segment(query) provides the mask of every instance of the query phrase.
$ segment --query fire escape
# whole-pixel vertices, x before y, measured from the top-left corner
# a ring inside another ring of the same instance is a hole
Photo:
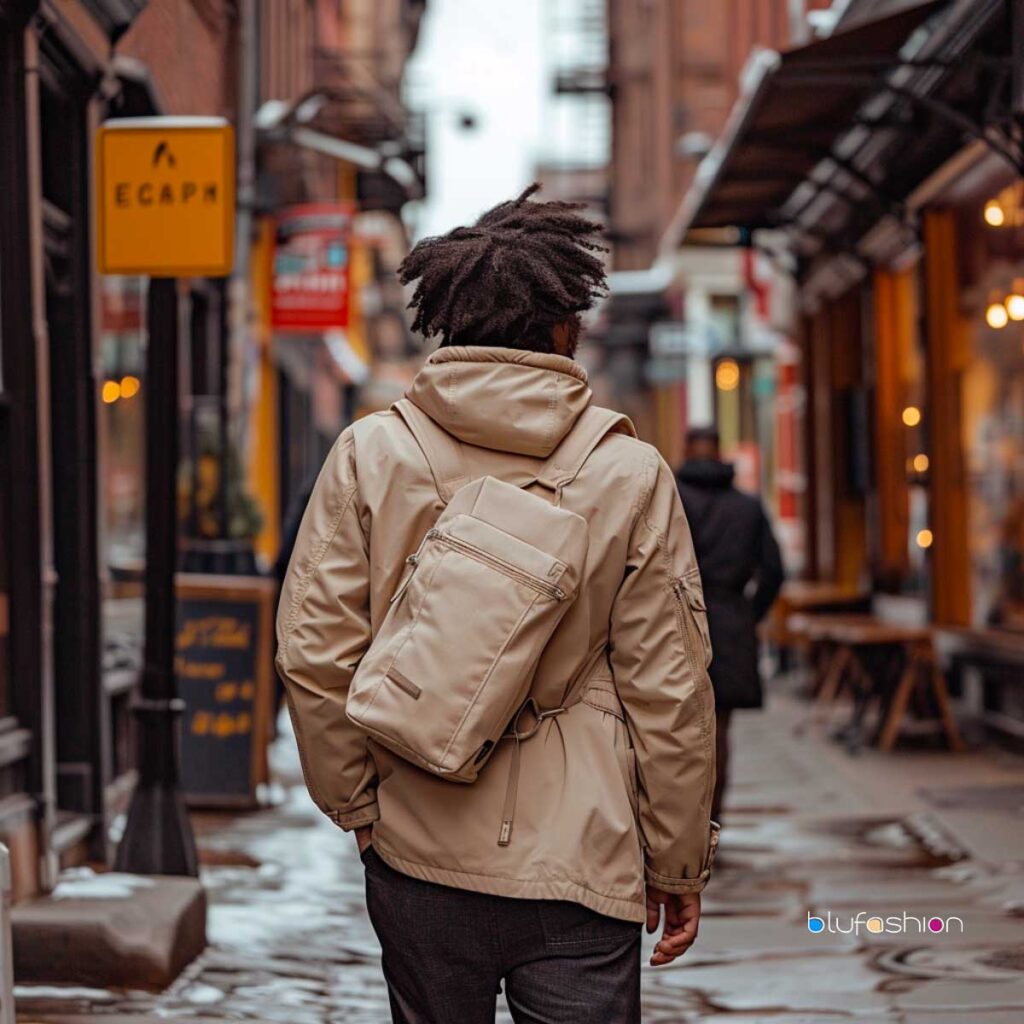
[[[378,151],[383,157],[400,159],[415,170],[421,190],[425,181],[425,138],[422,117],[408,110],[401,101],[400,71],[392,76],[385,55],[378,52],[364,53],[344,53],[338,50],[319,47],[314,51],[316,91],[328,100],[317,113],[317,125],[321,131]],[[398,209],[406,197],[393,179],[384,174],[364,171],[359,174],[359,200],[364,209]]]
[[[605,0],[564,0],[556,4],[545,5],[545,38],[551,87],[546,106],[546,142],[541,154],[538,174],[550,196],[583,201],[602,212],[607,210],[611,115],[607,71],[608,35]]]

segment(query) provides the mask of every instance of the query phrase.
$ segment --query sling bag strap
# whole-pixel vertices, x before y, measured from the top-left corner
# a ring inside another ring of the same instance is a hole
[[[608,433],[618,432],[636,436],[632,423],[624,414],[596,406],[588,406],[580,415],[571,429],[539,467],[536,476],[536,481],[556,494],[556,504],[560,503],[562,489],[576,478],[589,456]]]
[[[574,425],[551,453],[537,468],[535,481],[556,494],[556,504],[560,503],[562,489],[576,478],[590,454],[608,433],[617,432],[636,437],[632,423],[624,414],[590,405],[581,414]],[[438,493],[445,505],[471,479],[463,451],[463,443],[438,424],[410,400],[403,397],[393,407],[413,434],[427,461]]]
[[[437,492],[446,506],[455,493],[470,481],[460,441],[446,431],[409,399],[404,398],[394,403],[393,408],[400,416],[414,436],[429,466]]]
[[[499,846],[509,845],[514,821],[521,767],[521,744],[537,734],[546,720],[554,718],[581,702],[591,683],[594,672],[604,657],[604,648],[597,648],[592,653],[560,706],[542,710],[531,695],[520,707],[500,740],[512,740],[514,744],[510,758],[508,778],[504,797],[498,841]],[[528,710],[535,721],[524,727],[523,716]]]

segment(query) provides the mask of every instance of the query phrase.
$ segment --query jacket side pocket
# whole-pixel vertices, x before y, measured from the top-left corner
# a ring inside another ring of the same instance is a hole
[[[636,762],[636,755],[634,749],[629,745],[627,736],[627,743],[625,751],[625,762],[624,767],[631,807],[635,818],[637,817],[639,808],[639,799]]]
[[[706,604],[704,598],[702,585],[698,569],[694,568],[674,581],[673,587],[679,606],[688,642],[695,656],[699,650],[703,652],[703,668],[707,669],[712,659],[712,651]]]

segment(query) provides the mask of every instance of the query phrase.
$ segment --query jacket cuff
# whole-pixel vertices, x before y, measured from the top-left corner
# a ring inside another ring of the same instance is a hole
[[[688,894],[701,892],[705,887],[711,875],[711,869],[718,849],[720,830],[719,822],[710,821],[708,852],[699,875],[689,878],[664,875],[654,870],[649,865],[645,866],[645,879],[648,884],[662,891],[675,894]]]
[[[336,825],[346,831],[350,831],[373,824],[379,819],[379,809],[378,804],[376,800],[363,805],[357,809],[345,812],[337,811],[330,811],[326,814]]]
[[[676,894],[683,894],[698,893],[704,889],[710,876],[710,872],[707,868],[698,876],[694,878],[674,878],[659,874],[649,867],[645,867],[645,877],[648,884],[661,891]]]

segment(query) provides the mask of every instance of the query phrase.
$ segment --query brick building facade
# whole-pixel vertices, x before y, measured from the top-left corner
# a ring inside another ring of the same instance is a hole
[[[828,7],[828,0],[724,0],[715,4],[697,0],[609,0],[610,84],[613,101],[612,163],[610,207],[616,269],[635,270],[649,268],[656,255],[659,243],[692,179],[699,161],[722,128],[737,95],[741,70],[755,46],[780,49],[803,38],[807,10]]]

